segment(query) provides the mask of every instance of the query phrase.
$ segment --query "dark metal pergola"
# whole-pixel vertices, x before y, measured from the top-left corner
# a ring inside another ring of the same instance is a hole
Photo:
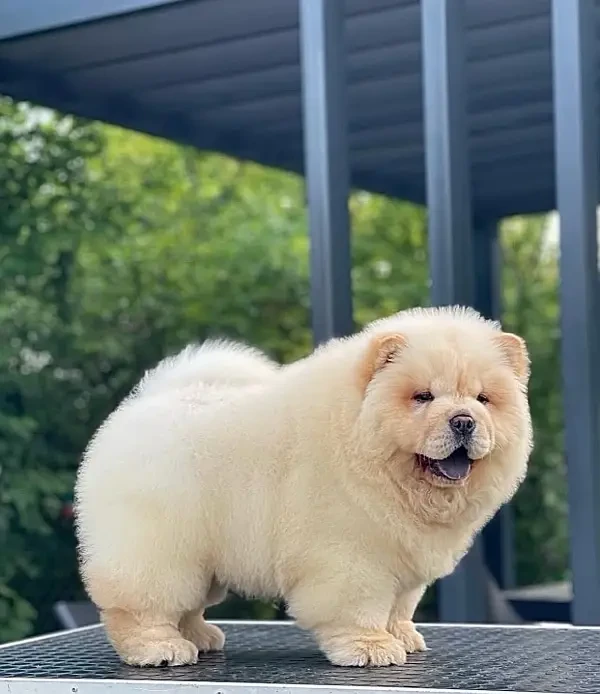
[[[500,315],[497,222],[506,215],[559,209],[561,224],[560,254],[562,353],[573,589],[571,617],[576,624],[600,624],[600,485],[598,389],[600,383],[596,207],[598,195],[598,2],[592,0],[106,0],[5,0],[0,7],[0,93],[306,175],[310,224],[313,321],[316,342],[352,331],[348,197],[350,185],[427,204],[433,304],[470,303],[491,318]],[[440,618],[447,621],[485,621],[484,571],[486,564],[500,586],[506,587],[505,545],[509,513],[502,511],[451,577],[441,582]]]

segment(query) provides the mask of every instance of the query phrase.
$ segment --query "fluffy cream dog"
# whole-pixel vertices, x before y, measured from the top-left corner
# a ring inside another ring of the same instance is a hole
[[[106,421],[90,443],[78,477],[76,505],[83,574],[89,593],[100,609],[109,638],[124,661],[140,665],[196,663],[199,651],[222,649],[223,632],[203,619],[204,608],[222,600],[228,588],[249,595],[284,598],[300,626],[311,630],[331,663],[352,666],[402,664],[408,653],[426,648],[412,622],[413,612],[427,585],[452,571],[484,523],[514,493],[525,474],[531,446],[531,425],[526,393],[529,365],[525,342],[466,308],[411,310],[374,323],[353,337],[332,341],[297,363],[281,368],[256,351],[232,343],[214,343],[189,348],[150,371],[128,399]]]

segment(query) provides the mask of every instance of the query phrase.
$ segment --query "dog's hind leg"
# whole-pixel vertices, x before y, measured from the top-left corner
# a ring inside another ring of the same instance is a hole
[[[131,665],[145,666],[176,665],[195,664],[198,658],[198,649],[196,645],[183,637],[178,628],[178,616],[148,612],[133,612],[117,608],[111,608],[100,612],[109,639],[124,662]]]
[[[168,562],[149,562],[139,568],[139,573],[128,571],[126,576],[111,576],[109,580],[101,580],[97,572],[87,571],[87,583],[91,596],[99,607],[108,638],[123,661],[131,665],[149,666],[194,664],[198,658],[199,645],[207,651],[204,641],[200,641],[198,646],[188,633],[182,634],[180,625],[185,615],[203,610],[209,594],[212,572],[204,574],[197,569],[193,572],[176,571]],[[211,643],[216,645],[219,641],[218,635],[213,633]]]

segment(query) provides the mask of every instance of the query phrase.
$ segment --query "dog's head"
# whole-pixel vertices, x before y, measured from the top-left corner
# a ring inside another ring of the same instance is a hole
[[[418,504],[418,492],[425,490],[429,498],[436,489],[447,503],[454,495],[465,499],[489,496],[497,506],[513,494],[524,475],[531,446],[531,424],[526,392],[529,373],[529,360],[525,343],[520,337],[501,331],[497,324],[484,320],[473,311],[451,308],[410,312],[376,323],[368,331],[360,369],[364,395],[359,423],[361,438],[378,450],[385,451],[386,468],[399,489],[411,494]]]

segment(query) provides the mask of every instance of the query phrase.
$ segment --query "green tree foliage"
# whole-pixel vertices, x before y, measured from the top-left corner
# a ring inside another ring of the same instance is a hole
[[[146,137],[5,101],[0,101],[0,565],[0,642],[54,627],[51,609],[54,600],[83,597],[77,576],[71,520],[64,514],[79,457],[91,433],[148,366],[190,341],[223,334],[259,345],[279,360],[291,361],[310,350],[308,251],[303,185],[299,178],[212,154],[200,153]],[[509,220],[504,229],[506,322],[529,339],[534,361],[532,393],[538,445],[532,472],[517,504],[520,577],[524,583],[562,576],[566,566],[565,510],[557,352],[556,258],[554,248],[544,246],[544,219]],[[355,317],[358,326],[378,316],[428,301],[426,218],[419,207],[358,192],[351,199]],[[219,613],[265,617],[275,613],[271,606],[233,600]]]

